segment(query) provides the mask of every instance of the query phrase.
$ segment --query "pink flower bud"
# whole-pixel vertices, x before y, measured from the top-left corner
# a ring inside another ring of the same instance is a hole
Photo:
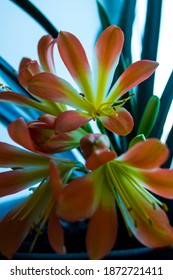
[[[86,159],[92,154],[95,153],[99,153],[105,151],[106,151],[109,149],[110,143],[108,137],[105,135],[97,133],[98,134],[88,134],[83,137],[82,138],[80,142],[80,148],[82,153]]]

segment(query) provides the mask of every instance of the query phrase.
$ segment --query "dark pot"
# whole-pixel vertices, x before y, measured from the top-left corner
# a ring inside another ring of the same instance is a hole
[[[53,251],[48,242],[46,231],[46,227],[42,235],[40,235],[32,253],[27,253],[34,237],[34,233],[29,234],[19,250],[13,257],[14,260],[89,260],[85,247],[85,240],[87,221],[70,224],[64,224],[65,243],[68,253],[63,255],[58,254]],[[111,260],[173,260],[173,247],[168,247],[156,249],[143,247],[141,245],[135,238],[128,236],[126,229],[120,228],[118,236],[117,241],[112,251],[106,256],[102,259]],[[4,256],[0,255],[0,259],[6,259]]]

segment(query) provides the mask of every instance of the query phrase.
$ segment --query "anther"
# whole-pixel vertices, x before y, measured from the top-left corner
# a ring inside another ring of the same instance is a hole
[[[149,225],[153,226],[153,221],[152,223],[151,219],[148,219]]]
[[[78,94],[83,97],[84,98],[85,98],[85,94],[81,93]]]
[[[164,211],[168,211],[168,208],[166,204],[164,203],[163,202],[162,207]]]
[[[5,85],[1,83],[0,82],[0,87],[3,89],[1,90],[12,91],[10,87]]]
[[[36,226],[35,230],[37,234],[38,235],[42,235],[42,231],[37,227]]]
[[[152,204],[154,210],[156,210],[156,206],[154,202]]]
[[[136,229],[138,226],[138,224],[136,220],[134,220],[134,225]]]

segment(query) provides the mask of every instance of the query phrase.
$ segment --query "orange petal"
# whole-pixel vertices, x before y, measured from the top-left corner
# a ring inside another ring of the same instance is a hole
[[[113,151],[110,151],[100,150],[90,155],[86,160],[86,167],[91,170],[94,170],[100,166],[116,158],[117,154]]]
[[[112,102],[112,103],[118,98],[119,98],[131,89],[138,85],[139,84],[143,81],[147,79],[154,71],[158,66],[158,63],[153,61],[145,60],[140,60],[142,61],[138,61],[132,64],[125,70],[111,90],[109,96],[107,100],[107,102]]]
[[[165,169],[159,169],[157,170],[152,172],[148,171],[143,171],[139,172],[143,175],[143,181],[146,183],[145,188],[146,188],[156,194],[166,198],[173,198],[173,170]]]
[[[24,57],[21,61],[19,67],[19,72],[20,72],[26,67],[28,63],[32,61],[30,58],[28,58]]]
[[[167,216],[163,210],[157,205],[156,204],[155,210],[152,206],[148,207],[148,205],[144,204],[143,207],[145,210],[146,214],[148,214],[149,220],[143,219],[139,216],[137,212],[132,210],[133,218],[133,220],[131,216],[125,207],[124,208],[123,210],[127,220],[127,222],[131,230],[135,236],[143,245],[154,248],[164,247],[172,244],[173,242],[173,228],[169,223]]]
[[[72,131],[74,132],[64,133],[54,133],[46,143],[42,146],[44,152],[53,153],[61,152],[70,150],[79,146],[79,142],[82,135],[78,134],[77,131]]]
[[[22,118],[18,118],[18,119],[11,123],[10,124],[8,127],[8,131],[11,138],[18,144],[29,150],[33,151],[37,151],[36,150],[35,146],[30,136],[29,130],[26,123],[25,122]]]
[[[40,156],[36,154],[34,154],[25,150],[23,150],[15,146],[5,143],[0,142],[0,167],[16,167],[35,166],[43,166],[48,164],[49,160],[49,158],[45,158]]]
[[[153,169],[158,167],[164,163],[168,156],[168,148],[157,139],[148,139],[147,141],[141,142],[138,143],[129,150],[124,154],[118,158],[119,160],[124,161],[130,164],[135,167],[145,169]]]
[[[21,244],[24,240],[27,234],[39,221],[41,215],[44,208],[47,197],[43,196],[43,193],[46,194],[45,189],[41,192],[35,192],[24,201],[23,201],[14,209],[7,214],[0,222],[0,252],[9,258],[12,258],[13,254],[17,251]],[[33,177],[32,175],[31,173],[31,177]]]
[[[27,235],[30,229],[32,224],[32,220],[30,219],[25,219],[21,220],[17,219],[13,219],[14,215],[17,213],[18,209],[17,207],[17,209],[10,212],[0,221],[0,252],[5,256],[10,259],[11,259],[16,251],[17,251]]]
[[[92,101],[93,96],[90,79],[91,72],[89,64],[86,55],[85,51],[79,40],[72,34],[68,32],[60,32],[59,36],[58,37],[58,46],[59,52],[63,61],[71,75],[78,83],[82,91],[89,100]]]
[[[1,92],[0,95],[0,101],[9,101],[13,103],[21,105],[25,107],[29,107],[28,106],[32,108],[37,108],[35,109],[39,108],[38,102],[33,100],[30,98],[28,98],[20,94],[13,92],[8,92],[4,91],[6,92]]]
[[[100,117],[99,118],[103,124],[105,128],[119,135],[120,135],[124,136],[128,134],[132,131],[134,124],[133,118],[132,117],[130,113],[124,108],[118,108],[113,115]]]
[[[20,169],[13,171],[0,172],[0,197],[7,195],[9,195],[25,189],[35,184],[40,180],[45,177],[48,172],[46,169],[36,168],[36,167],[33,169]]]
[[[87,250],[88,254],[91,259],[100,259],[107,255],[112,248],[116,240],[117,236],[117,216],[115,207],[114,203],[115,202],[110,200],[110,206],[106,208],[100,203],[98,207],[93,215],[90,219],[87,232],[86,241]]]
[[[48,72],[55,73],[55,68],[53,55],[53,51],[54,45],[56,42],[56,40],[53,40],[52,42],[52,36],[50,35],[44,35],[40,40],[38,44],[38,49],[39,59],[42,66],[45,71]]]
[[[45,114],[41,115],[38,119],[38,120],[47,124],[50,129],[54,129],[55,127],[55,125],[56,117],[49,114]]]
[[[63,189],[61,194],[59,196],[57,203],[57,213],[61,218],[66,220],[69,221],[76,221],[87,218],[92,214],[93,210],[93,205],[94,196],[93,187],[94,183],[88,175],[82,177],[80,177],[72,181]]]
[[[85,158],[88,158],[93,152],[100,151],[106,151],[108,150],[110,146],[110,142],[108,137],[105,135],[98,133],[89,133],[87,134],[81,138],[80,143],[80,149]]]
[[[28,83],[31,78],[37,74],[41,72],[40,66],[39,65],[37,61],[35,60],[29,62],[28,63],[24,69],[20,72],[19,71],[18,79],[19,83],[25,88],[27,88]]]
[[[57,198],[60,192],[63,187],[63,185],[60,175],[59,171],[57,167],[52,160],[50,163],[50,185],[52,189],[52,194],[55,199]]]
[[[50,131],[52,130],[45,129],[41,129],[37,128],[35,129],[30,129],[31,136],[34,142],[38,145],[37,148],[40,151],[46,153],[56,153],[70,150],[79,146],[80,138],[84,135],[76,130],[71,132],[65,133],[67,132],[59,133],[55,133]],[[51,133],[49,136],[49,132]]]
[[[105,96],[106,95],[112,81],[115,69],[119,61],[119,57],[122,50],[123,45],[124,41],[124,35],[121,29],[113,25],[111,25],[103,31],[97,41],[95,49],[96,55],[96,59],[97,59],[96,63],[97,83],[97,92],[98,102],[102,100]]]
[[[84,110],[88,108],[87,104],[83,100],[74,88],[66,81],[56,76],[51,73],[40,73],[32,78],[29,82],[27,87],[29,91],[35,95],[40,97],[44,99],[65,104],[70,106],[84,109]]]
[[[51,246],[54,250],[55,252],[60,254],[64,254],[66,251],[64,244],[64,233],[59,221],[55,212],[54,213],[53,209],[49,217],[48,224],[48,236],[49,242]]]
[[[75,130],[80,127],[87,123],[91,120],[91,117],[86,116],[82,113],[77,111],[71,110],[63,112],[56,118],[55,128],[57,132],[67,132]]]

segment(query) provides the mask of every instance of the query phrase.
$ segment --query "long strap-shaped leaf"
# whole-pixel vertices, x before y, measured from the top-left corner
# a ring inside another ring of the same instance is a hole
[[[169,108],[170,110],[171,103],[173,99],[173,70],[172,72],[167,83],[160,100],[160,108],[158,117],[155,125],[152,132],[151,136],[155,137],[160,138],[162,134],[164,125],[168,114]]]
[[[113,0],[100,0],[100,1],[103,5],[104,8],[106,12],[109,17],[111,24],[119,25],[118,24],[121,13],[122,9],[122,5],[124,1],[130,1],[128,0],[119,0],[121,1]]]
[[[111,24],[108,16],[105,11],[103,7],[99,2],[100,1],[96,0],[98,11],[101,23],[101,29],[103,30],[105,29]]]
[[[146,22],[145,27],[143,42],[142,55],[141,54],[142,59],[147,59],[156,60],[157,53],[158,43],[160,28],[161,13],[162,7],[162,0],[150,0],[152,1],[148,1],[147,12]],[[138,106],[139,117],[142,117],[143,113],[148,102],[148,101],[153,93],[154,79],[154,75],[151,76],[151,77],[144,82],[138,86],[138,101],[137,108]]]
[[[59,32],[57,30],[49,20],[36,8],[30,1],[26,0],[23,1],[19,0],[10,0],[13,2],[23,9],[26,12],[38,22],[45,30],[55,38],[56,38]]]
[[[122,10],[120,19],[119,24],[123,31],[125,36],[125,40],[123,48],[123,54],[125,59],[128,64],[131,64],[131,47],[132,33],[132,29],[135,16],[135,14],[136,0],[129,0],[131,1],[126,0],[124,3]]]
[[[172,127],[166,141],[166,143],[169,149],[169,156],[167,160],[163,166],[163,167],[168,168],[169,168],[172,162],[173,158],[173,125]]]

